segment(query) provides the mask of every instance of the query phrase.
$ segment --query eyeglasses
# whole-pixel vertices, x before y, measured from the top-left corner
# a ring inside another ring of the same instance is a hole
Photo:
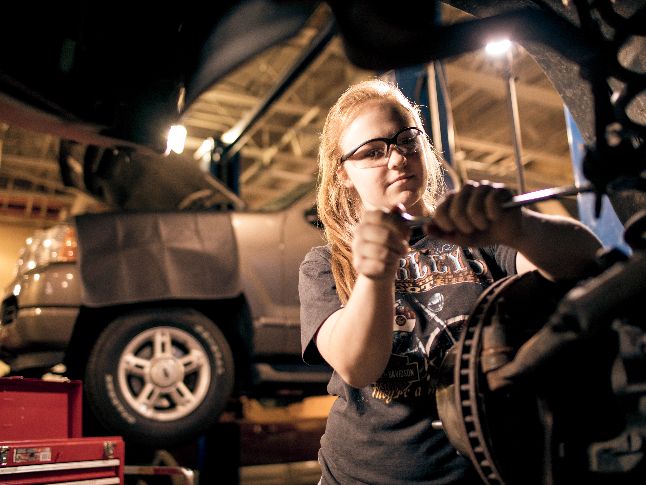
[[[422,132],[419,128],[413,127],[408,127],[401,130],[389,138],[377,138],[366,141],[357,147],[341,157],[340,162],[350,161],[357,168],[372,168],[387,165],[391,154],[391,147],[395,147],[403,155],[409,155],[417,152],[422,147]]]

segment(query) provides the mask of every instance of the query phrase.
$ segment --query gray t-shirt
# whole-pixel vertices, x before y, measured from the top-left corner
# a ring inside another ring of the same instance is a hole
[[[443,431],[432,429],[431,421],[438,418],[434,394],[438,376],[438,369],[448,349],[456,342],[477,298],[488,285],[502,276],[515,273],[515,250],[501,246],[477,249],[466,248],[425,237],[413,245],[407,256],[401,260],[396,277],[396,315],[393,322],[393,350],[387,367],[378,381],[362,389],[349,386],[334,372],[328,385],[328,392],[338,397],[331,408],[319,453],[323,484],[364,484],[379,485],[480,483],[468,460],[456,453]],[[320,325],[341,306],[331,272],[329,246],[312,248],[301,264],[299,287],[301,306],[301,340],[304,360],[310,364],[323,361],[312,339]]]

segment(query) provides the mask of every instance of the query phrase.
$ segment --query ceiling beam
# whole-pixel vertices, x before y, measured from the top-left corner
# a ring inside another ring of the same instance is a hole
[[[53,218],[38,216],[33,216],[29,217],[25,214],[19,215],[3,212],[0,208],[0,223],[5,224],[11,224],[30,227],[37,229],[43,229],[49,227],[58,222],[59,218]]]
[[[468,178],[472,180],[488,180],[496,182],[500,182],[511,187],[517,187],[518,180],[515,173],[503,173],[493,177],[490,168],[483,163],[466,159],[461,162],[466,169],[468,174]],[[526,177],[526,190],[530,191],[563,185],[572,184],[571,178],[556,179],[553,177],[544,177],[532,171],[531,176]]]
[[[35,199],[55,202],[62,205],[69,206],[75,201],[75,195],[60,194],[56,194],[40,192],[36,192],[14,189],[8,190],[4,189],[0,189],[0,198],[5,200],[12,199]]]
[[[47,172],[50,172],[58,174],[59,170],[59,166],[56,160],[42,157],[33,157],[8,153],[2,153],[0,156],[0,168],[16,168],[23,169],[25,168]]]
[[[449,82],[456,81],[483,89],[496,96],[502,98],[507,96],[507,89],[506,84],[502,76],[497,76],[483,72],[477,72],[461,67],[454,63],[448,63],[445,65]],[[528,84],[521,82],[517,82],[516,87],[518,99],[526,102],[538,104],[561,110],[564,106],[563,102],[555,90],[538,86]]]
[[[268,176],[273,177],[289,180],[294,182],[301,183],[312,181],[315,175],[310,173],[305,173],[288,170],[284,170],[273,167],[266,172]]]
[[[313,174],[316,169],[316,157],[301,156],[286,152],[278,152],[273,155],[274,160],[279,163],[283,162],[285,163],[302,165],[305,168],[309,169]],[[245,147],[240,151],[243,157],[255,159],[262,159],[266,156],[264,153],[265,149],[256,147]]]
[[[506,156],[513,155],[514,151],[512,146],[457,135],[456,140],[456,145],[457,149],[474,150],[478,150],[486,153],[495,154],[502,154]],[[523,158],[527,158],[535,160],[541,163],[545,162],[551,164],[563,166],[569,166],[570,161],[569,157],[556,155],[542,151],[522,148]]]
[[[249,109],[255,107],[262,101],[260,97],[218,89],[214,89],[203,94],[201,98],[195,104],[195,106],[191,106],[191,110],[195,108],[199,110],[201,106],[201,100],[218,103],[224,103],[240,110]],[[280,101],[275,103],[270,109],[270,111],[276,111],[287,114],[300,116],[309,110],[312,107],[301,104],[290,102]]]
[[[299,121],[286,131],[279,141],[271,147],[263,150],[263,158],[259,159],[242,173],[240,179],[242,183],[246,183],[258,175],[263,170],[267,168],[272,162],[272,158],[278,153],[280,149],[291,141],[298,133],[299,129],[307,125],[317,116],[320,111],[320,107],[313,107],[299,119]]]

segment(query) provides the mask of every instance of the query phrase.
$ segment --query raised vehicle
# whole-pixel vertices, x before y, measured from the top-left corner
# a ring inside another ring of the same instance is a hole
[[[313,209],[313,197],[308,187],[263,211],[176,211],[148,213],[103,213],[83,216],[40,232],[29,238],[18,260],[16,276],[3,297],[0,330],[0,354],[14,375],[41,375],[56,364],[65,363],[67,377],[83,379],[87,402],[104,427],[135,441],[155,439],[157,443],[174,443],[193,437],[215,422],[231,398],[242,393],[254,395],[286,390],[297,394],[323,391],[329,377],[329,368],[304,365],[300,355],[299,305],[297,289],[299,265],[308,249],[323,242]]]

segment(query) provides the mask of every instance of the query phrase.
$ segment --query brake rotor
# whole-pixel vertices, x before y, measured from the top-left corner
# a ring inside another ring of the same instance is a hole
[[[493,284],[480,297],[467,321],[460,340],[451,350],[444,361],[436,398],[440,420],[449,439],[459,452],[470,459],[484,483],[492,485],[528,485],[549,483],[554,443],[551,434],[551,414],[529,383],[515,383],[493,391],[487,381],[486,372],[497,368],[512,359],[519,347],[541,328],[555,309],[564,292],[562,288],[544,279],[536,272],[504,278]]]

